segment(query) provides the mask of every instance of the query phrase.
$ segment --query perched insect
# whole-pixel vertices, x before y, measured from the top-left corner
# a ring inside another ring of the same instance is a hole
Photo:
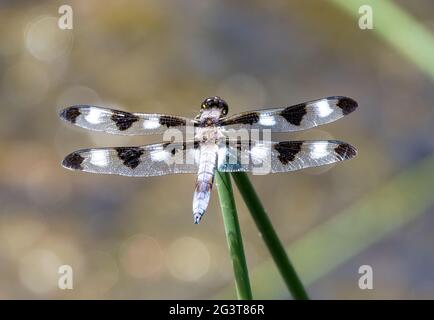
[[[332,140],[316,141],[287,141],[275,142],[250,139],[232,139],[230,133],[242,129],[250,131],[268,129],[272,132],[293,132],[332,122],[354,111],[357,107],[356,101],[347,97],[334,96],[286,107],[251,111],[227,117],[228,105],[224,100],[218,97],[207,98],[202,104],[200,113],[193,119],[170,115],[156,114],[133,113],[86,105],[71,106],[61,111],[60,115],[62,119],[82,128],[114,134],[132,135],[161,134],[168,129],[184,129],[189,126],[194,128],[194,138],[183,142],[169,142],[133,147],[99,148],[78,150],[65,157],[62,164],[65,168],[95,173],[142,177],[182,173],[197,173],[197,181],[193,199],[193,223],[199,223],[208,206],[216,169],[223,172],[254,172],[257,164],[264,163],[266,158],[269,166],[268,172],[274,173],[291,171],[334,163],[355,157],[357,152],[354,147],[344,142]],[[191,161],[184,161],[190,156]]]

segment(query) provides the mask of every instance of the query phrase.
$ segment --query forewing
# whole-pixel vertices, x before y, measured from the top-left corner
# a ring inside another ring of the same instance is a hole
[[[117,110],[87,105],[77,105],[64,109],[59,113],[62,119],[75,125],[86,129],[105,132],[113,134],[126,135],[140,135],[164,133],[165,130],[174,128],[181,129],[187,126],[195,126],[195,120],[177,116],[158,114],[133,113]]]
[[[335,121],[352,112],[357,108],[357,102],[350,98],[341,96],[334,96],[287,107],[260,110],[247,112],[234,115],[226,118],[221,121],[221,125],[225,131],[231,129],[238,130],[242,128],[253,129],[269,129],[273,132],[289,132],[303,130]]]
[[[260,174],[286,172],[325,165],[353,158],[357,155],[357,150],[349,144],[344,142],[334,140],[314,141],[293,141],[271,142],[247,141],[229,141],[229,140],[219,145],[218,164],[218,170],[226,172],[252,172]]]
[[[197,173],[198,169],[199,154],[198,143],[194,142],[187,142],[185,143],[164,143],[135,147],[102,148],[84,149],[76,151],[66,156],[62,164],[67,169],[104,174],[113,174],[127,176],[146,177],[182,173]]]

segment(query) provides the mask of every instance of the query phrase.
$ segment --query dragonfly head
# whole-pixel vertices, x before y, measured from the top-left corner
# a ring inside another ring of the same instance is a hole
[[[226,116],[228,112],[228,106],[226,102],[224,100],[217,96],[213,97],[210,97],[204,100],[201,106],[201,113],[204,111],[219,111],[219,118],[222,117]]]

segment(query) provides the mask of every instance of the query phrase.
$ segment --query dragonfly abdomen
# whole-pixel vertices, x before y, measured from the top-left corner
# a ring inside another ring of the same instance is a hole
[[[199,223],[207,208],[209,203],[211,194],[214,177],[214,172],[216,167],[218,147],[215,143],[206,143],[201,147],[200,154],[200,160],[197,180],[194,194],[193,199],[193,217],[194,223],[198,224]]]

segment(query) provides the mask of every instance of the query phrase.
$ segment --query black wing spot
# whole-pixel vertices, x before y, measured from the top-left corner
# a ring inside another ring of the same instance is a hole
[[[338,101],[336,105],[340,108],[342,109],[343,116],[344,115],[346,115],[354,111],[358,106],[357,102],[354,100],[350,98],[346,97],[338,97]]]
[[[74,124],[75,124],[76,120],[76,119],[81,113],[78,107],[70,107],[65,109],[60,113],[60,117]]]
[[[159,121],[160,125],[164,126],[164,125],[168,127],[166,128],[180,126],[184,126],[186,125],[186,121],[185,119],[181,119],[177,117],[169,116],[162,115],[161,117],[160,115]]]
[[[135,121],[136,123],[139,119],[139,117],[131,113],[122,111],[115,111],[113,115],[111,116],[111,120],[114,121],[117,127],[120,131],[124,131],[130,128]]]
[[[258,113],[256,112],[253,112],[249,113],[243,114],[238,117],[234,119],[229,119],[225,121],[223,121],[223,125],[243,124],[247,124],[252,125],[258,122],[260,117]]]
[[[345,143],[341,143],[334,149],[336,153],[340,156],[342,160],[344,160],[352,158],[357,155],[357,150],[352,146],[349,144]]]
[[[138,147],[117,147],[119,148],[115,148],[119,158],[122,160],[124,165],[132,169],[135,169],[140,163],[140,157],[144,154],[144,150]]]
[[[307,114],[306,106],[305,102],[300,104],[296,105],[285,108],[280,114],[283,118],[284,118],[290,123],[294,125],[299,126],[304,116]]]
[[[300,152],[303,142],[293,141],[284,141],[277,143],[274,147],[276,151],[278,151],[279,155],[278,158],[282,164],[286,165],[294,160],[296,155]]]
[[[74,152],[65,157],[65,158],[62,163],[62,164],[64,167],[76,170],[81,170],[83,169],[81,165],[84,160],[84,156],[83,158],[79,153]]]

